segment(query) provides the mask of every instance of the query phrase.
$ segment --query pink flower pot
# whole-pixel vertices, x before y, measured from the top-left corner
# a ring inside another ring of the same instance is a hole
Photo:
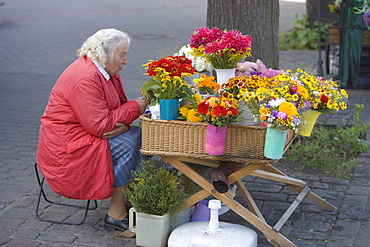
[[[219,127],[217,127],[211,124],[207,124],[206,136],[205,151],[207,154],[214,155],[222,155],[224,150],[224,146],[226,141],[227,131],[227,126]]]

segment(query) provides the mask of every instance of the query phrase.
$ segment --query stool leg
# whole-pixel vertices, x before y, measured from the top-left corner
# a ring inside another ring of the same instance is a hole
[[[88,211],[97,209],[98,205],[97,204],[97,200],[94,200],[94,204],[90,209],[90,200],[87,200],[86,206],[82,206],[78,205],[63,203],[55,202],[48,199],[43,188],[45,180],[44,176],[41,180],[40,175],[37,167],[37,163],[36,162],[34,166],[38,184],[39,184],[40,189],[37,202],[36,211],[36,216],[39,220],[47,222],[62,224],[71,225],[79,225],[83,224],[86,219]],[[41,218],[41,213],[40,215],[39,209],[41,202],[41,196],[43,197],[45,201],[51,204],[67,207],[73,207],[78,208],[85,209],[84,215],[83,219],[79,222],[75,223],[76,222],[58,221],[49,219]]]

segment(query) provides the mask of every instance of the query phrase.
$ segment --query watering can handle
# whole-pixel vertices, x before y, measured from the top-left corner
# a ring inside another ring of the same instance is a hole
[[[133,221],[137,218],[133,216],[135,215],[133,214],[136,214],[136,211],[134,207],[131,207],[129,211],[129,230],[132,232],[136,232],[136,222]]]

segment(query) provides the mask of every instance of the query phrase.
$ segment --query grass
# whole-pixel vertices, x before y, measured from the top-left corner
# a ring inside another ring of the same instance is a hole
[[[318,168],[329,175],[335,177],[347,179],[352,179],[354,170],[359,163],[357,159],[360,154],[369,151],[369,148],[366,143],[366,132],[370,125],[369,123],[361,123],[360,118],[364,105],[360,105],[356,104],[354,108],[356,112],[354,115],[354,122],[352,126],[340,126],[332,127],[321,125],[316,126],[310,137],[298,136],[292,144],[287,153],[286,157],[286,161],[290,162],[294,162],[299,165],[298,169],[302,170],[306,167],[313,167]]]

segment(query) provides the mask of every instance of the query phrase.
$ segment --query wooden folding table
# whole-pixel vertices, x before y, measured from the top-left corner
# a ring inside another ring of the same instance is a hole
[[[331,211],[337,208],[312,192],[304,181],[290,177],[277,169],[272,165],[278,160],[272,160],[263,156],[263,150],[266,128],[261,126],[230,125],[228,131],[224,155],[218,156],[207,155],[204,151],[204,146],[206,123],[192,123],[181,121],[154,120],[143,116],[141,118],[143,138],[141,153],[145,154],[161,156],[165,162],[169,163],[201,187],[201,190],[186,199],[179,210],[184,209],[211,195],[219,200],[263,233],[271,244],[275,246],[297,246],[279,232],[279,231],[305,197],[326,210]],[[252,197],[242,181],[244,177],[250,175],[284,183],[299,194],[275,225],[271,226],[267,223]],[[231,190],[225,193],[219,193],[214,187],[212,183],[201,174],[192,168],[192,164],[217,168],[222,162],[232,167],[233,171],[228,177],[229,184],[235,183],[239,191],[247,204],[248,208],[239,203],[235,198],[235,193]],[[284,151],[287,150],[295,137],[294,133],[288,132]]]

